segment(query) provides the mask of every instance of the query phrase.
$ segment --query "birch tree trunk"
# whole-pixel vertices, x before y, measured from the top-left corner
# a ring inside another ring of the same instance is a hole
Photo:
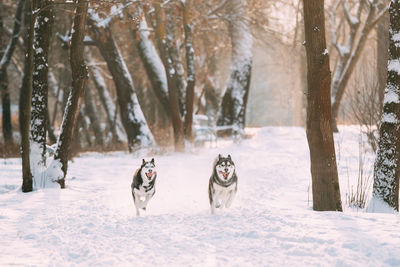
[[[53,17],[52,0],[37,0],[35,3],[35,9],[39,10],[36,18],[34,32],[34,66],[33,77],[32,100],[31,125],[30,137],[31,141],[31,164],[33,168],[44,166],[46,162],[45,156],[46,148],[46,137],[48,122],[48,64],[48,55],[54,18]]]
[[[22,187],[22,192],[31,192],[33,189],[33,182],[30,164],[30,146],[29,141],[31,108],[32,88],[33,62],[33,48],[34,26],[35,19],[33,13],[33,7],[28,0],[25,9],[25,26],[26,30],[25,41],[25,45],[26,49],[25,58],[24,74],[20,92],[19,111],[19,121],[21,137],[21,147],[22,169],[23,180]]]
[[[120,109],[121,119],[128,137],[128,143],[130,148],[139,146],[143,147],[155,145],[155,141],[139,104],[131,76],[117,44],[108,25],[104,26],[98,26],[95,20],[89,17],[90,27],[95,39],[96,45],[99,49],[99,51],[105,60],[114,82],[117,90],[117,96]]]
[[[62,165],[61,168],[64,176],[56,180],[60,184],[61,188],[65,188],[65,179],[68,167],[68,156],[73,135],[85,91],[85,86],[88,75],[88,71],[83,56],[84,48],[83,39],[85,35],[85,29],[88,6],[88,2],[84,0],[77,0],[77,6],[75,12],[71,42],[70,57],[72,76],[72,89],[69,96],[62,124],[61,131],[57,144],[57,148],[55,154],[54,159],[59,160]]]
[[[233,133],[235,135],[241,135],[244,133],[246,108],[250,85],[252,62],[252,37],[248,22],[246,11],[243,0],[231,0],[229,8],[229,31],[231,36],[232,50],[232,68],[229,82],[225,93],[222,100],[221,109],[220,107],[217,123],[218,126],[227,126],[232,125]]]
[[[4,53],[1,57],[0,64],[0,87],[2,102],[2,122],[3,136],[6,145],[13,142],[12,132],[11,115],[11,110],[10,93],[8,87],[8,80],[7,69],[14,51],[17,45],[21,26],[24,2],[25,1],[21,0],[18,3],[16,12],[14,20],[14,26],[11,39]],[[0,38],[4,38],[3,36]]]
[[[387,68],[387,83],[385,93],[383,111],[380,129],[380,135],[377,154],[374,167],[374,174],[373,197],[368,209],[371,211],[379,211],[382,205],[387,205],[397,211],[399,210],[399,186],[400,164],[400,0],[392,0],[389,10],[390,18],[389,43],[389,62]]]
[[[324,7],[324,1],[304,0],[304,12],[305,34],[307,61],[307,72],[308,90],[307,99],[308,103],[307,112],[307,137],[310,151],[313,201],[313,209],[317,211],[342,211],[335,152],[334,142],[331,124],[330,89],[331,77],[329,66],[329,57],[326,47],[325,30]]]

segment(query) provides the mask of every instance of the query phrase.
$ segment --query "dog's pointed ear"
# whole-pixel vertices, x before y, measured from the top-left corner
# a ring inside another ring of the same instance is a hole
[[[222,154],[218,154],[218,160],[220,160],[222,156],[220,155]]]
[[[154,162],[154,158],[153,159],[152,157],[151,162],[153,165],[155,161]]]
[[[142,159],[142,165],[146,164],[145,163],[145,159]]]
[[[232,160],[231,157],[230,153],[229,155],[228,153],[228,159],[231,160]]]

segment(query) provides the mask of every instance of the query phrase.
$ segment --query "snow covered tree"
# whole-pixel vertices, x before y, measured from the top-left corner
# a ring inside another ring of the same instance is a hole
[[[86,17],[87,17],[88,3],[84,0],[77,0],[71,39],[70,57],[72,76],[72,89],[69,96],[62,124],[61,131],[57,144],[56,153],[55,151],[54,159],[60,161],[63,174],[63,177],[52,177],[60,184],[61,188],[65,188],[65,179],[68,167],[68,156],[73,135],[85,91],[86,82],[88,75],[88,71],[83,57],[84,47],[83,40],[85,35]]]
[[[332,43],[338,54],[336,66],[332,78],[331,89],[332,101],[331,99],[332,111],[332,123],[334,132],[338,132],[337,123],[337,119],[341,102],[345,92],[346,87],[353,71],[367,42],[369,34],[384,15],[387,10],[387,6],[385,5],[379,10],[379,5],[386,1],[382,0],[372,0],[370,1],[358,0],[353,8],[356,11],[352,13],[352,8],[349,7],[347,1],[343,0],[337,0],[330,12],[330,23],[332,39]],[[349,33],[344,37],[342,42],[336,31],[336,21],[343,21],[343,19],[337,18],[337,14],[340,6],[342,6],[344,14],[344,21],[347,23]]]
[[[33,182],[30,164],[30,144],[29,140],[30,128],[31,106],[32,90],[33,60],[33,54],[34,26],[35,18],[33,12],[33,8],[29,0],[26,2],[25,9],[25,36],[24,40],[25,44],[25,59],[24,74],[20,92],[19,107],[19,121],[21,137],[22,176],[22,192],[31,192],[33,189]]]
[[[30,138],[31,140],[31,157],[32,165],[34,168],[45,165],[46,161],[45,157],[46,147],[46,138],[48,122],[48,66],[48,55],[53,24],[54,19],[53,14],[52,0],[37,0],[33,2],[36,10],[38,11],[36,18],[34,32],[34,63],[32,97],[31,126]]]
[[[101,73],[97,67],[96,67],[92,57],[91,53],[87,53],[90,69],[89,67],[91,77],[96,89],[102,104],[106,113],[107,121],[110,130],[108,135],[109,139],[113,141],[120,142],[126,141],[126,136],[125,138],[123,126],[117,113],[116,106],[113,101],[111,97],[108,89]]]
[[[380,129],[380,135],[377,154],[374,166],[374,174],[373,197],[369,206],[369,210],[376,211],[385,203],[390,207],[398,211],[399,209],[399,187],[400,165],[400,0],[392,0],[389,9],[390,19],[389,42],[389,60],[387,68],[387,82],[384,99],[384,103]]]
[[[222,126],[233,126],[233,134],[243,134],[245,123],[245,114],[250,84],[252,61],[252,37],[248,22],[247,13],[243,0],[233,0],[228,3],[228,26],[231,39],[232,49],[232,63],[230,79],[227,88],[223,97],[218,116],[217,125]]]
[[[6,48],[4,53],[0,53],[0,87],[2,102],[2,125],[4,140],[6,144],[13,142],[12,132],[11,117],[11,108],[10,95],[8,87],[8,80],[7,69],[14,51],[17,45],[18,41],[19,34],[22,22],[22,18],[24,2],[25,1],[21,0],[18,3],[14,20],[14,26],[11,39],[9,43]],[[4,32],[2,18],[1,20],[1,30]],[[2,35],[1,38],[5,38]]]
[[[135,40],[137,49],[142,62],[145,68],[146,73],[152,86],[152,88],[167,114],[169,115],[170,106],[169,106],[167,78],[165,69],[160,57],[153,43],[149,37],[149,31],[146,19],[143,15],[138,15],[139,20],[134,28],[133,33]]]
[[[99,22],[104,22],[104,20],[100,18],[99,19],[95,10],[91,9],[89,19],[91,37],[92,37],[101,54],[106,62],[109,70],[113,78],[117,92],[117,98],[120,109],[121,119],[128,137],[128,142],[130,149],[139,146],[145,147],[154,145],[155,141],[139,104],[132,78],[127,67],[124,59],[121,54],[117,43],[113,36],[109,23],[103,23],[99,24]]]
[[[342,211],[342,207],[340,193],[334,143],[331,120],[330,93],[331,74],[329,64],[329,56],[326,47],[324,8],[324,1],[304,0],[303,4],[304,8],[305,42],[307,61],[307,80],[308,84],[307,101],[307,126],[306,131],[310,151],[313,203],[313,209],[319,211]]]
[[[179,93],[180,91],[177,85],[177,79],[180,79],[177,76],[177,71],[173,63],[173,48],[174,36],[167,32],[166,22],[167,22],[165,11],[163,7],[161,7],[161,3],[156,3],[155,7],[156,11],[157,23],[157,29],[156,29],[158,40],[158,44],[161,58],[163,62],[167,74],[168,94],[170,107],[170,111],[174,133],[174,142],[176,151],[184,151],[185,146],[184,143],[184,130],[180,112],[179,107]]]

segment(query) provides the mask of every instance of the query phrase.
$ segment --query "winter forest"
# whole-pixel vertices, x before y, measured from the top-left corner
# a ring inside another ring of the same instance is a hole
[[[400,266],[399,197],[400,159],[400,0],[8,0],[0,0],[0,236],[0,266],[283,266]]]

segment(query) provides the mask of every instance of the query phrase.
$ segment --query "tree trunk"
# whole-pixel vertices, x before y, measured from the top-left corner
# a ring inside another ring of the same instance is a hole
[[[170,106],[170,111],[174,134],[174,139],[175,151],[183,152],[185,148],[184,139],[184,132],[183,125],[179,108],[179,91],[177,85],[176,78],[177,80],[176,72],[171,55],[171,52],[173,44],[172,36],[166,34],[166,24],[165,11],[161,8],[159,2],[156,5],[157,28],[156,30],[158,38],[159,44],[160,55],[167,73],[168,93],[169,100]]]
[[[132,79],[125,62],[121,54],[118,46],[112,35],[112,33],[108,25],[104,27],[98,27],[95,20],[89,19],[92,32],[95,36],[96,44],[99,49],[99,51],[105,60],[114,82],[117,90],[117,97],[120,108],[121,119],[128,137],[128,143],[131,150],[134,147],[144,147],[154,145],[155,141],[153,136],[148,126],[141,108],[139,104]]]
[[[331,77],[329,66],[329,56],[327,52],[325,34],[324,7],[324,1],[304,0],[304,12],[305,34],[307,61],[308,100],[307,115],[307,137],[310,151],[313,199],[313,209],[319,211],[342,211],[335,152],[334,142],[331,125],[330,89]]]
[[[390,16],[389,45],[389,63],[387,69],[387,82],[382,116],[380,130],[380,135],[377,154],[374,167],[374,174],[373,197],[370,206],[371,211],[375,211],[377,202],[383,202],[397,211],[399,210],[399,186],[400,164],[400,62],[400,0],[392,0],[389,11]]]
[[[90,70],[91,75],[93,81],[96,88],[102,104],[106,113],[108,123],[110,131],[110,139],[117,142],[122,142],[126,141],[126,137],[124,135],[124,130],[121,122],[118,116],[116,116],[117,111],[116,106],[111,98],[105,82],[99,70],[94,66]],[[90,58],[89,62],[92,62]],[[114,128],[115,130],[115,135],[114,132]]]
[[[62,189],[65,188],[65,179],[68,167],[68,155],[77,119],[81,106],[85,89],[85,85],[88,75],[87,67],[86,66],[83,55],[84,50],[83,39],[85,35],[85,29],[88,6],[88,2],[82,0],[78,0],[75,12],[74,22],[72,32],[70,54],[70,58],[72,74],[72,89],[69,97],[64,116],[60,134],[54,158],[56,160],[60,160],[63,177],[57,179]]]
[[[368,13],[362,24],[360,15],[355,19],[359,22],[357,23],[350,24],[350,31],[349,38],[346,40],[345,49],[337,43],[336,36],[333,39],[335,40],[334,44],[339,53],[338,60],[339,60],[338,65],[333,76],[333,80],[331,85],[332,101],[331,99],[332,119],[333,132],[338,132],[337,121],[340,105],[352,73],[355,68],[368,39],[368,35],[383,16],[384,12],[381,11],[386,9],[378,10],[377,0],[373,0],[366,3],[368,6]],[[360,1],[358,14],[362,14],[361,13],[365,3]],[[352,20],[348,19],[346,20],[350,21]]]
[[[218,126],[232,126],[233,134],[236,135],[240,135],[244,134],[246,108],[250,85],[252,62],[252,37],[244,5],[243,0],[233,0],[230,2],[229,13],[229,31],[231,36],[232,50],[232,68],[229,82],[225,93],[223,97],[221,106],[219,112],[217,123]]]
[[[390,19],[389,12],[386,13],[382,19],[378,24],[377,29],[377,68],[379,92],[379,102],[382,106],[381,107],[381,111],[383,108],[383,103],[386,85],[387,79],[387,65],[389,57],[389,33]]]
[[[46,161],[45,157],[46,147],[46,137],[48,122],[48,64],[48,55],[54,18],[52,5],[52,1],[48,0],[37,0],[35,3],[35,9],[40,10],[37,15],[35,23],[34,36],[34,64],[32,96],[31,129],[30,135],[31,141],[31,155],[32,165],[34,168],[45,165]]]
[[[103,135],[98,116],[99,114],[93,101],[93,96],[91,92],[91,88],[89,86],[86,90],[85,95],[85,113],[89,118],[90,122],[90,126],[94,132],[96,145],[102,147],[104,144]]]
[[[169,117],[169,112],[170,108],[168,96],[168,89],[167,78],[164,66],[152,42],[149,38],[149,35],[147,23],[144,17],[143,17],[133,32],[135,39],[140,58],[143,63],[146,72],[156,96],[160,101],[164,109]]]
[[[190,23],[191,17],[190,11],[191,5],[191,1],[189,0],[184,1],[186,2],[182,2],[183,8],[183,19],[185,38],[186,57],[187,71],[186,99],[186,110],[184,124],[184,133],[187,140],[193,141],[193,135],[192,130],[193,118],[194,100],[195,78],[195,72],[194,51],[193,47],[192,26]]]
[[[24,1],[20,0],[18,3],[14,21],[14,26],[11,39],[4,53],[1,58],[0,63],[0,86],[2,102],[2,123],[3,135],[5,144],[9,144],[13,142],[12,131],[11,114],[11,110],[10,93],[8,87],[8,81],[7,68],[11,60],[14,51],[17,45],[22,21],[22,17]],[[0,26],[3,28],[3,25]]]
[[[26,50],[25,55],[24,75],[20,92],[19,113],[19,121],[21,137],[21,147],[22,169],[23,180],[22,187],[22,192],[31,192],[33,189],[33,182],[30,164],[30,146],[29,142],[30,124],[31,109],[32,87],[33,63],[33,49],[34,27],[35,19],[33,13],[33,7],[28,0],[25,9],[25,26],[26,30],[25,41]]]

